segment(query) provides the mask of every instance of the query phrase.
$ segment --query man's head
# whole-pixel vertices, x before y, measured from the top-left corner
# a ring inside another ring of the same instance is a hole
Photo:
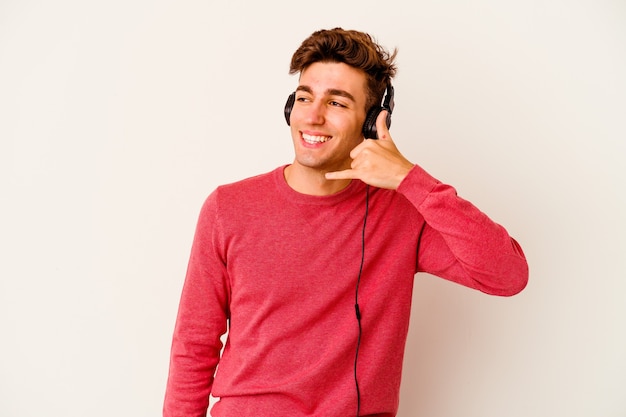
[[[397,49],[390,53],[374,41],[370,35],[359,31],[335,28],[333,29],[316,31],[305,40],[292,56],[289,73],[292,74],[301,73],[312,64],[318,62],[331,62],[344,63],[365,73],[367,86],[366,112],[373,107],[380,104],[386,88],[390,83],[396,72],[395,60]]]
[[[315,178],[314,182],[326,173],[350,168],[352,159],[350,153],[364,138],[364,127],[371,114],[370,109],[374,107],[380,110],[380,103],[391,78],[395,75],[394,54],[390,55],[365,33],[338,29],[317,31],[307,38],[293,55],[290,68],[290,74],[299,73],[298,88],[289,96],[285,109],[285,117],[290,126],[295,153],[295,162],[284,171],[289,184],[296,189],[305,190],[310,181],[301,182],[302,178]],[[334,187],[341,186],[340,182],[332,181]]]

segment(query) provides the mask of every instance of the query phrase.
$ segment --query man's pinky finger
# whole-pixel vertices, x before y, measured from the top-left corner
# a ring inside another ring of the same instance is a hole
[[[325,178],[330,180],[347,179],[351,179],[355,178],[353,170],[349,169],[345,170],[325,173]]]

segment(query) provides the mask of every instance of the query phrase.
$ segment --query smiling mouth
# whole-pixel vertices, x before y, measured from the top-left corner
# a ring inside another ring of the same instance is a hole
[[[331,139],[331,137],[329,136],[318,136],[306,134],[302,133],[302,137],[305,142],[309,144],[317,144],[324,143]]]

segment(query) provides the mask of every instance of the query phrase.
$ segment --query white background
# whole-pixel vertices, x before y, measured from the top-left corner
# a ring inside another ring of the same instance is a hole
[[[316,29],[340,26],[369,32],[388,48],[399,47],[395,113],[391,133],[402,152],[507,227],[523,246],[530,265],[530,284],[521,295],[505,299],[488,296],[427,275],[417,276],[403,381],[399,417],[624,417],[626,413],[626,213],[624,157],[626,153],[626,5],[622,0],[438,1],[232,1],[115,0],[106,2],[1,0],[0,15],[0,417],[61,416],[155,416],[161,413],[172,330],[197,214],[205,197],[219,184],[264,172],[293,159],[290,138],[282,113],[285,100],[298,81],[287,73],[290,57],[302,40]]]

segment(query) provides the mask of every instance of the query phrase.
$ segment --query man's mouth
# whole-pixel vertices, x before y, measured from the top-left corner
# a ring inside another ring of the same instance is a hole
[[[305,134],[303,132],[302,137],[305,142],[309,144],[317,144],[324,143],[331,139],[331,137],[329,136],[320,136]]]

